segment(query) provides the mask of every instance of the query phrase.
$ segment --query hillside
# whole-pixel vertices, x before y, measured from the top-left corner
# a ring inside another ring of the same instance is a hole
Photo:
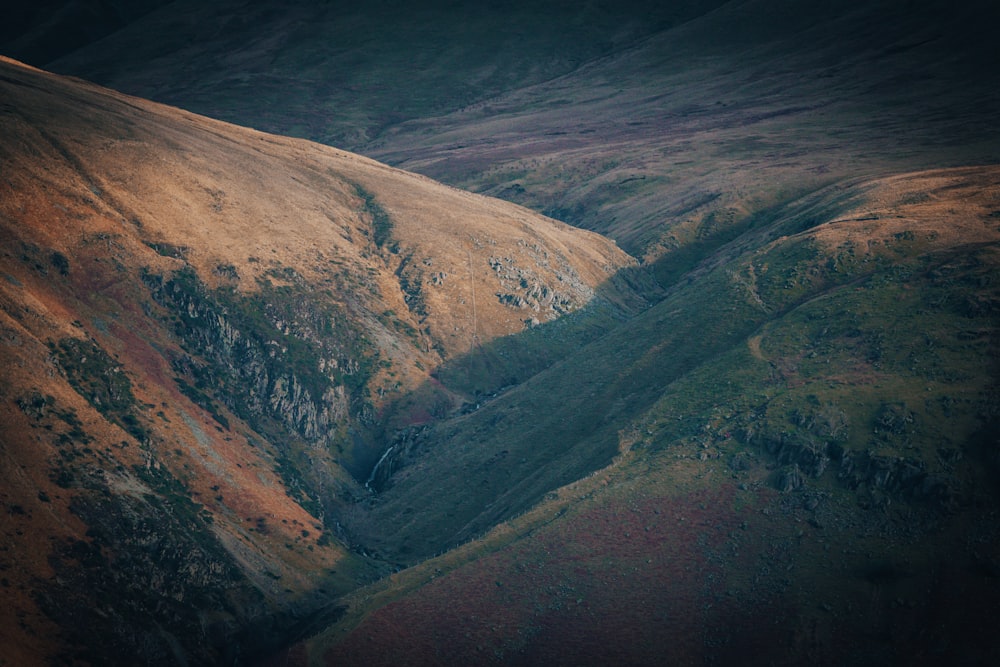
[[[866,3],[844,0],[816,5],[773,0],[728,3],[680,26],[656,32],[643,40],[545,82],[527,85],[448,114],[415,119],[392,126],[373,142],[353,148],[372,157],[468,189],[516,201],[557,218],[613,237],[628,251],[651,262],[670,254],[685,262],[693,245],[697,255],[733,237],[734,228],[756,213],[843,179],[997,161],[1000,157],[994,120],[1000,112],[996,68],[1000,52],[987,27],[1000,18],[994,4],[974,2],[897,1]]]
[[[421,423],[475,400],[475,374],[451,388],[430,375],[442,363],[503,337],[578,311],[588,326],[564,333],[567,348],[584,342],[643,302],[615,273],[635,263],[609,241],[510,205],[467,194],[341,151],[238,128],[3,60],[0,147],[5,175],[2,209],[3,396],[3,579],[11,603],[4,607],[4,652],[20,664],[77,657],[95,662],[182,659],[204,664],[268,645],[333,595],[381,575],[387,566],[360,554],[362,547],[340,522],[346,508],[370,493],[363,485],[397,425]],[[531,358],[541,368],[565,352],[552,345]]]
[[[669,254],[682,265],[730,239],[751,215],[843,179],[1000,161],[995,118],[1000,116],[999,49],[991,31],[999,18],[997,4],[972,0],[890,0],[876,3],[841,0],[816,5],[782,0],[670,3],[567,3],[555,1],[536,3],[423,2],[392,9],[300,3],[293,9],[247,13],[218,2],[180,12],[168,7],[101,41],[51,63],[52,69],[241,124],[329,143],[467,189],[515,201],[555,218],[608,235],[634,256],[652,262]]]
[[[992,625],[1000,610],[1000,537],[996,522],[999,497],[997,283],[1000,266],[1000,169],[993,167],[923,172],[830,187],[759,217],[752,230],[706,259],[655,306],[470,415],[434,425],[415,440],[368,512],[371,526],[393,526],[372,540],[416,566],[351,595],[344,619],[283,655],[307,664],[684,664],[987,664],[999,648]],[[546,476],[566,482],[558,491],[544,492],[539,481]],[[437,555],[442,540],[456,548]]]
[[[292,2],[219,0],[208,2],[177,0],[115,29],[107,38],[67,50],[61,58],[33,63],[59,72],[81,76],[119,90],[263,130],[312,139],[344,148],[361,146],[403,120],[440,115],[523,86],[541,82],[566,73],[595,58],[615,52],[663,28],[679,24],[720,4],[723,0],[686,0],[668,3],[622,0],[614,3],[553,0],[529,3],[507,0],[482,4],[460,0],[375,0],[363,4],[298,0]]]
[[[817,6],[785,0],[574,2],[204,2],[148,0],[126,13],[121,2],[53,3],[15,15],[0,44],[54,57],[45,66],[122,92],[0,59],[0,427],[0,584],[9,602],[0,613],[0,663],[353,665],[994,664],[1000,611],[1000,336],[1000,95],[995,4],[970,0],[838,0]]]

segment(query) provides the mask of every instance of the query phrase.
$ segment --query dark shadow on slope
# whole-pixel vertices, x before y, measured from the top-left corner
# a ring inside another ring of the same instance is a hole
[[[349,524],[358,541],[382,553],[389,560],[411,563],[473,538],[505,519],[526,511],[551,491],[609,465],[622,449],[623,431],[655,403],[668,385],[746,340],[764,322],[782,313],[762,310],[733,295],[726,266],[742,254],[831,219],[847,205],[849,197],[836,189],[824,189],[809,197],[766,211],[706,243],[706,255],[686,257],[681,268],[667,266],[674,259],[668,255],[658,265],[623,271],[598,290],[598,296],[588,306],[552,322],[477,347],[472,353],[444,364],[434,375],[443,386],[468,396],[467,403],[448,417],[409,429],[396,438],[371,479],[377,493]],[[633,297],[628,309],[619,305],[624,285],[657,302],[645,306]],[[677,275],[672,284],[661,287],[650,282],[650,274]],[[379,526],[393,526],[391,534]]]
[[[834,185],[759,215],[734,239],[717,247],[664,289],[658,302],[618,322],[597,317],[602,302],[520,335],[491,342],[442,368],[438,378],[478,391],[459,412],[411,431],[395,442],[375,485],[378,490],[352,526],[361,541],[396,562],[411,563],[479,536],[494,525],[530,509],[552,491],[606,466],[636,441],[646,439],[645,419],[657,402],[684,389],[705,394],[690,403],[700,416],[710,406],[745,405],[732,397],[756,390],[745,382],[765,382],[770,374],[785,392],[794,380],[822,394],[828,384],[864,381],[854,401],[880,402],[927,401],[926,383],[935,381],[905,357],[915,345],[925,343],[908,335],[926,326],[933,329],[969,313],[947,310],[946,303],[974,299],[976,320],[987,326],[982,304],[993,303],[986,274],[988,258],[969,256],[970,248],[926,251],[897,234],[898,248],[859,258],[849,246],[828,255],[805,231],[839,218],[862,201],[870,188],[861,181]],[[766,327],[792,365],[799,363],[801,341],[833,329],[847,342],[869,333],[894,337],[904,350],[885,353],[876,372],[894,380],[885,387],[870,387],[864,369],[874,359],[863,341],[843,359],[843,372],[827,370],[799,377],[794,370],[763,366],[752,373],[731,370],[726,359],[753,357],[749,341]],[[917,473],[911,480],[929,480],[926,490],[915,493],[903,482],[889,484],[878,477],[880,466],[891,471],[935,461],[937,442],[887,458],[867,450],[898,442],[887,436],[872,444],[860,436],[852,453],[856,476],[842,464],[841,483],[882,494],[899,492],[901,501],[925,499],[947,509],[947,502],[936,502],[931,471]],[[805,392],[790,395],[769,418],[752,425],[774,430],[735,438],[774,465],[798,464],[815,477],[798,445],[782,435],[795,432],[787,410],[808,411]],[[707,417],[680,422],[673,417],[658,418],[655,439],[675,441],[703,437]],[[939,382],[959,383],[958,368],[948,368],[948,354],[981,354],[958,339],[946,352],[943,338],[940,365]],[[869,432],[870,409],[853,417],[861,434]],[[947,262],[951,281],[944,284],[934,267]],[[532,356],[551,340],[559,342],[549,356]],[[908,331],[884,332],[894,321]],[[945,484],[943,501],[958,498]]]
[[[0,42],[6,55],[35,66],[39,67],[99,40],[164,5],[169,4],[169,0],[113,0],[102,2],[68,2],[64,0],[37,0],[31,3],[20,3],[5,10],[4,24],[0,31]]]
[[[584,307],[558,319],[530,328],[519,334],[496,339],[481,345],[467,355],[446,361],[433,374],[444,386],[467,395],[473,403],[465,409],[475,409],[505,390],[518,385],[663,300],[672,292],[687,288],[707,272],[745,252],[758,248],[780,236],[798,233],[831,219],[860,199],[860,194],[849,189],[864,179],[823,188],[792,203],[783,203],[720,227],[712,233],[664,254],[651,264],[622,270],[595,290],[595,298]]]
[[[680,24],[724,4],[724,0],[688,0],[674,3],[628,0],[612,3],[585,3],[550,0],[530,3],[518,2],[477,3],[434,0],[417,4],[385,0],[367,3],[315,2],[198,3],[181,1],[99,42],[87,45],[50,64],[55,71],[85,78],[125,92],[239,124],[355,149],[406,120],[430,117],[487,102],[511,89],[553,79],[667,26]]]
[[[484,344],[477,343],[467,355],[445,361],[432,375],[444,385],[469,397],[470,401],[481,405],[505,389],[518,385],[653,305],[663,297],[663,290],[655,281],[652,271],[646,267],[631,267],[620,271],[596,289],[593,299],[582,308],[551,321],[526,327],[521,333],[492,340]],[[530,319],[535,313],[525,309],[525,319]]]

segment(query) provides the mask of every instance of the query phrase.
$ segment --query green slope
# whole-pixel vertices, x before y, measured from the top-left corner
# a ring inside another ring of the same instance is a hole
[[[996,222],[982,191],[994,187],[996,171],[970,171],[827,189],[760,217],[750,230],[696,267],[653,307],[470,414],[440,423],[412,437],[397,454],[398,470],[361,520],[393,529],[368,538],[409,563],[483,532],[499,521],[529,509],[547,493],[608,464],[629,449],[690,451],[706,459],[738,457],[775,466],[773,485],[793,489],[839,475],[843,493],[858,493],[875,504],[890,496],[949,505],[966,496],[965,484],[974,484],[982,462],[971,455],[956,473],[949,456],[970,446],[988,425],[995,393],[995,303]],[[950,197],[949,188],[977,203],[955,220],[938,219],[940,206],[906,202]],[[871,191],[896,198],[872,204]]]
[[[435,410],[436,423],[399,432],[373,484],[378,491],[340,518],[353,544],[389,562],[414,567],[344,599],[349,614],[304,647],[311,659],[351,664],[575,663],[728,661],[759,654],[762,662],[835,664],[950,659],[976,664],[995,648],[988,622],[997,616],[997,352],[998,174],[990,167],[889,176],[914,170],[998,162],[992,8],[983,3],[837,2],[818,8],[773,0],[749,0],[691,9],[692,22],[629,22],[629,12],[597,5],[492,5],[479,14],[444,2],[413,13],[386,2],[383,13],[299,4],[281,12],[220,4],[175,14],[170,7],[57,65],[113,85],[247,124],[346,145],[465,187],[512,199],[611,236],[646,261],[660,287],[642,271],[618,274],[654,304],[602,304],[450,358],[414,396],[423,403],[443,385],[474,398],[457,416]]]
[[[995,524],[1000,476],[997,433],[998,214],[996,168],[919,173],[820,191],[758,219],[756,228],[705,261],[653,308],[472,414],[438,425],[421,438],[365,516],[370,526],[392,525],[381,537],[382,547],[416,563],[447,545],[464,544],[345,598],[346,617],[283,656],[312,664],[607,664],[611,663],[906,664],[930,659],[979,663],[998,649],[990,621],[997,613],[1000,536]]]

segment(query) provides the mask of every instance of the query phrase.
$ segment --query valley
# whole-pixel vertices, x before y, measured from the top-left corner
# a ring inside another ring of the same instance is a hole
[[[779,0],[596,3],[376,4],[177,2],[92,13],[77,5],[15,16],[22,34],[0,33],[0,48],[46,62],[0,59],[0,448],[0,587],[0,664],[315,665],[992,664],[1000,606],[998,318],[1000,311],[1000,110],[990,5],[976,2],[836,2],[817,8]]]

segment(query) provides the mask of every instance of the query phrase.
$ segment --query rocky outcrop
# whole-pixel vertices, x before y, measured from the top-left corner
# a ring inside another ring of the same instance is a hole
[[[838,478],[850,488],[857,489],[864,487],[886,493],[919,500],[925,500],[945,508],[950,507],[959,500],[960,495],[956,480],[946,473],[936,472],[928,472],[924,462],[915,458],[879,455],[869,451],[845,452],[841,458]]]
[[[778,473],[776,477],[776,487],[779,492],[786,493],[800,489],[805,485],[805,477],[797,464],[792,464],[783,467]]]
[[[214,415],[223,426],[229,426],[217,404],[221,403],[279,449],[277,469],[290,493],[318,517],[335,509],[337,501],[328,490],[336,488],[340,465],[357,476],[363,473],[353,461],[364,458],[355,447],[367,447],[374,411],[366,399],[367,383],[379,355],[331,304],[306,297],[293,287],[280,290],[263,285],[259,294],[240,295],[228,290],[209,291],[190,269],[185,268],[167,277],[146,273],[143,279],[154,301],[170,313],[179,313],[174,328],[187,354],[172,359],[177,384],[186,395]]]
[[[776,460],[779,465],[795,465],[802,473],[815,478],[823,474],[831,461],[831,453],[837,452],[837,445],[801,432],[788,431],[779,433],[770,433],[762,436],[762,444],[765,451]]]
[[[176,360],[174,365],[179,372],[191,375],[202,384],[226,389],[213,393],[237,414],[255,424],[264,419],[276,420],[289,430],[310,441],[326,440],[352,416],[363,418],[367,413],[358,400],[351,410],[352,394],[365,385],[370,367],[378,352],[363,346],[360,334],[348,330],[348,337],[323,337],[316,329],[332,327],[333,314],[320,312],[324,307],[314,302],[294,300],[294,296],[286,296],[287,303],[276,304],[265,295],[258,298],[259,303],[247,303],[248,297],[209,293],[191,271],[185,269],[168,278],[147,273],[145,280],[155,301],[169,310],[182,313],[176,330],[189,352],[199,355]],[[282,308],[291,308],[302,317],[295,322],[282,318]]]
[[[407,457],[412,457],[420,446],[427,442],[427,427],[419,426],[405,429],[396,434],[391,443],[372,469],[369,475],[365,485],[370,491],[377,493],[385,489],[391,482],[392,475],[407,463]]]
[[[515,258],[507,256],[501,257],[489,257],[488,262],[500,284],[500,289],[496,294],[498,301],[504,305],[513,308],[530,310],[542,314],[545,319],[551,314],[565,314],[581,303],[589,299],[591,291],[573,276],[558,276],[565,288],[558,290],[544,283],[533,270],[520,266]],[[543,265],[548,264],[545,256]]]
[[[929,502],[943,509],[952,508],[961,496],[955,478],[946,472],[928,472],[926,462],[918,458],[877,454],[871,449],[859,451],[847,449],[837,442],[825,441],[795,433],[766,434],[762,439],[763,448],[779,467],[773,477],[774,488],[784,493],[804,488],[808,478],[818,478],[829,469],[834,470],[838,480],[848,488],[860,492],[876,492],[884,496],[894,496]],[[744,470],[745,455],[736,455],[729,465],[735,471]]]

